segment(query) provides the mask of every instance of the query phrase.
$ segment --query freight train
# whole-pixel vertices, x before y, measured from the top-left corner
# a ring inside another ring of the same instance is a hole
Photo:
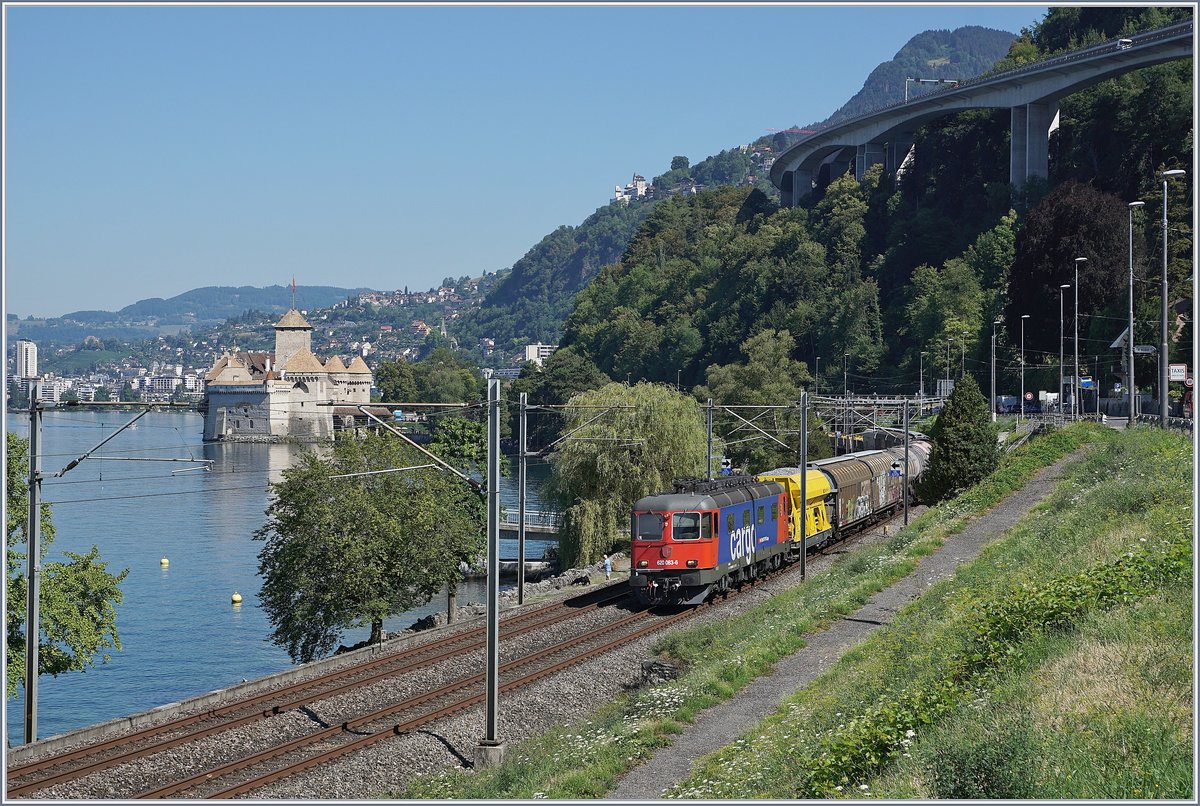
[[[643,497],[634,504],[631,521],[631,555],[630,586],[643,604],[698,604],[715,592],[720,593],[801,557],[801,518],[806,518],[805,548],[812,549],[891,515],[903,505],[904,484],[912,485],[927,465],[932,443],[920,439],[910,442],[908,466],[904,468],[904,447],[863,451],[811,462],[805,470],[786,466],[752,476],[676,480],[673,492]],[[801,501],[801,472],[806,473],[806,501]]]

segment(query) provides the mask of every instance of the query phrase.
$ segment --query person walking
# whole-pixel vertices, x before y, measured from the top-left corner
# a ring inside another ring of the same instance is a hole
[[[603,557],[603,566],[606,580],[611,579],[612,567],[612,560],[606,553]]]

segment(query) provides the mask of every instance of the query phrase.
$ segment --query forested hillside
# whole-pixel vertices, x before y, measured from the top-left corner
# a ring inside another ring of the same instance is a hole
[[[743,188],[726,188],[659,203],[622,258],[579,293],[561,344],[612,378],[702,385],[724,364],[747,362],[746,341],[770,329],[795,340],[794,356],[814,370],[821,359],[822,387],[880,393],[915,392],[922,363],[927,377],[956,376],[962,367],[986,384],[993,324],[997,319],[1001,363],[1014,366],[1021,316],[1027,314],[1025,338],[1030,388],[1054,388],[1058,367],[1059,285],[1074,282],[1074,258],[1088,258],[1079,280],[1080,338],[1086,368],[1097,355],[1101,383],[1110,387],[1122,360],[1108,346],[1125,326],[1128,201],[1143,200],[1147,205],[1134,221],[1135,274],[1153,280],[1161,254],[1161,169],[1192,166],[1192,61],[1187,59],[1130,73],[1066,98],[1061,103],[1061,126],[1051,139],[1050,183],[1031,183],[1015,197],[1008,183],[1008,114],[975,111],[939,120],[917,134],[914,164],[898,184],[876,167],[859,182],[848,174],[821,188],[796,209],[780,209],[768,196]],[[1113,9],[1052,9],[1045,22],[1014,44],[1010,58],[1023,59],[1164,24],[1187,10]],[[1170,284],[1186,292],[1191,248],[1191,180],[1170,187]],[[1153,282],[1136,283],[1140,341],[1155,343],[1159,287]],[[1190,329],[1173,325],[1172,359],[1190,363]],[[1155,377],[1152,355],[1137,371],[1147,381]]]
[[[784,132],[754,140],[751,149],[730,148],[690,165],[687,157],[675,157],[670,168],[653,178],[655,196],[625,205],[612,203],[600,208],[577,227],[563,226],[546,236],[512,267],[512,272],[476,312],[469,313],[453,326],[453,333],[463,345],[476,344],[483,336],[495,339],[497,349],[510,351],[533,341],[557,342],[577,291],[593,279],[604,265],[617,261],[654,205],[678,193],[689,193],[695,188],[710,189],[721,186],[750,186],[776,197],[777,191],[769,184],[761,157],[781,152],[803,135],[793,132]],[[972,26],[952,31],[928,31],[912,38],[891,61],[882,64],[867,78],[862,90],[832,117],[856,115],[874,106],[902,100],[905,76],[964,78],[982,73],[1004,55],[1015,34]]]

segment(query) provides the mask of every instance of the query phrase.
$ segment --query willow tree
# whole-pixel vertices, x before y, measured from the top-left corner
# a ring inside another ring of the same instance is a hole
[[[564,440],[552,458],[548,492],[564,513],[564,523],[560,531],[560,558],[567,567],[594,562],[610,549],[627,525],[631,506],[641,496],[670,490],[673,478],[703,475],[706,471],[706,430],[704,410],[699,403],[667,386],[642,382],[632,386],[615,383],[574,396],[565,412]]]
[[[425,604],[447,584],[457,580],[458,562],[483,550],[485,511],[478,493],[458,478],[428,466],[428,460],[393,436],[339,439],[328,459],[308,452],[274,484],[266,523],[255,535],[266,542],[259,554],[260,600],[273,628],[272,642],[286,649],[294,661],[305,662],[332,652],[345,629],[370,626],[372,642],[380,638],[384,619]]]

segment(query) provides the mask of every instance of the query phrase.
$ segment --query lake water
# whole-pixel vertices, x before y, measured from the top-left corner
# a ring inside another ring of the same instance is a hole
[[[129,568],[116,621],[123,649],[111,653],[111,661],[84,671],[39,679],[38,734],[40,738],[126,715],[288,668],[293,664],[284,650],[268,642],[270,627],[258,603],[257,554],[263,543],[252,538],[265,519],[269,482],[278,481],[305,448],[287,444],[203,444],[201,417],[195,413],[151,412],[61,478],[43,481],[43,499],[52,503],[55,534],[49,559],[61,559],[63,551],[87,552],[96,543],[111,572]],[[48,411],[43,418],[43,473],[54,473],[134,417],[132,412]],[[386,621],[385,630],[400,630],[431,613],[445,611],[444,593],[426,606]],[[23,741],[23,692],[6,702],[8,735],[14,745]],[[192,466],[180,463],[120,461],[96,457],[213,459],[212,472],[175,472]],[[546,476],[547,466],[530,463],[527,508],[538,509],[537,493]],[[471,580],[459,588],[459,605],[486,600],[484,581]],[[516,473],[502,480],[502,500],[507,509],[517,510]],[[553,542],[535,540],[527,534],[526,559],[538,559]],[[8,429],[27,438],[28,415],[9,416]],[[344,633],[341,642],[349,646],[369,637],[367,628]],[[516,539],[501,541],[501,559],[516,559]],[[230,604],[235,590],[244,597],[240,606]]]

